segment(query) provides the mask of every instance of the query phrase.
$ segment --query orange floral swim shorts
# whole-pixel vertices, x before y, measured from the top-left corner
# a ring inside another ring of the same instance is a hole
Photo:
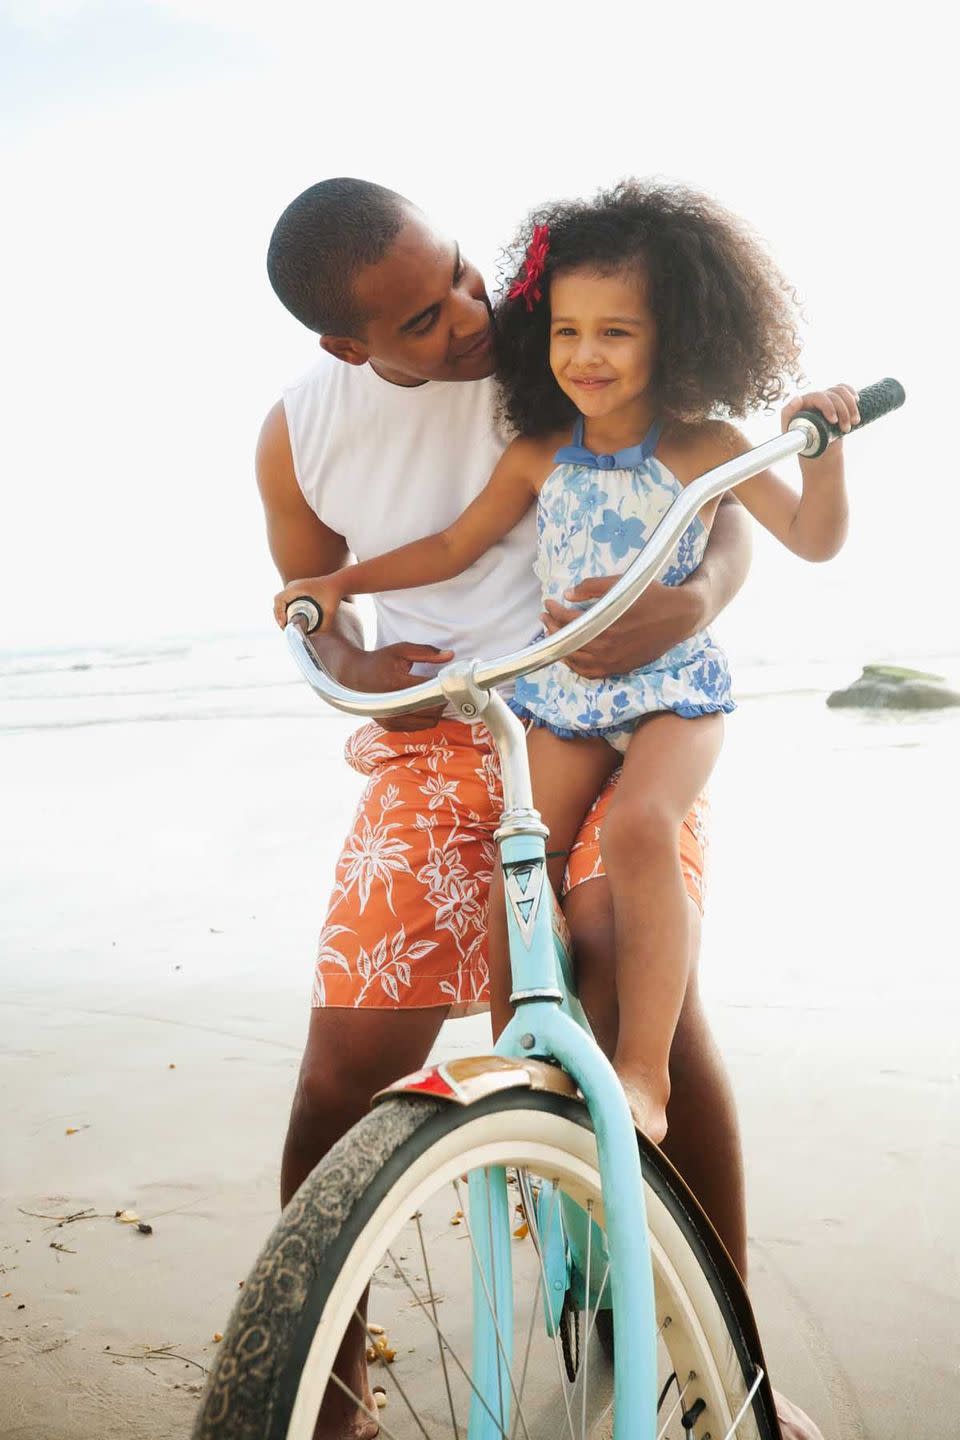
[[[497,854],[493,836],[501,818],[502,798],[498,756],[485,730],[447,719],[431,731],[387,732],[373,722],[365,725],[347,742],[346,757],[353,769],[370,777],[337,867],[335,883],[317,954],[313,1000],[315,1006],[397,1008],[479,1005],[487,1001],[486,924],[488,893]],[[563,892],[603,874],[599,840],[601,824],[618,769],[587,814],[568,860]],[[690,898],[702,909],[707,807],[702,796],[681,827],[679,841],[682,870]]]

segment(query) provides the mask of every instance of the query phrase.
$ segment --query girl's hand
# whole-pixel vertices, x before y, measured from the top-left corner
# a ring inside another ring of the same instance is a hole
[[[314,600],[320,608],[322,617],[319,632],[326,632],[331,628],[333,619],[343,597],[336,575],[324,576],[297,580],[287,585],[274,599],[274,612],[277,623],[282,629],[286,624],[286,607],[297,598],[305,597]]]
[[[787,404],[781,414],[781,428],[784,433],[795,415],[806,408],[820,411],[828,422],[839,427],[842,433],[847,434],[853,426],[859,423],[858,394],[854,388],[845,384],[838,384],[823,392],[810,392],[796,397]],[[824,453],[823,459],[840,442],[835,442]]]

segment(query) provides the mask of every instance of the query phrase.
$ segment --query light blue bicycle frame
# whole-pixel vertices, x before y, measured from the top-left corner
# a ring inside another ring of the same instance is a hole
[[[657,1370],[654,1295],[641,1168],[634,1127],[624,1093],[611,1066],[589,1033],[586,1020],[564,973],[553,922],[553,898],[546,872],[545,831],[532,805],[523,727],[496,692],[478,699],[500,754],[504,778],[505,808],[498,836],[506,893],[514,1014],[495,1047],[501,1056],[558,1060],[583,1094],[597,1138],[614,1328],[614,1440],[654,1440],[656,1431]],[[468,1430],[469,1440],[498,1440],[510,1430],[513,1309],[510,1208],[504,1170],[473,1172],[469,1180],[471,1227],[476,1241],[473,1282],[473,1395]],[[537,1238],[544,1251],[544,1277],[570,1276],[569,1239],[561,1222]],[[544,1312],[548,1329],[556,1323],[557,1307],[545,1285]],[[569,1215],[574,1203],[566,1199],[556,1213]],[[591,1280],[580,1272],[588,1295]]]
[[[501,1056],[557,1060],[581,1090],[596,1134],[614,1324],[614,1440],[655,1440],[657,1419],[656,1322],[643,1181],[636,1136],[625,1096],[612,1068],[593,1039],[555,944],[552,896],[546,873],[544,828],[533,806],[523,727],[493,687],[553,662],[592,640],[624,613],[665,565],[672,546],[706,502],[789,455],[814,452],[819,436],[810,421],[796,416],[788,432],[719,467],[689,484],[663,517],[641,554],[603,599],[560,632],[504,659],[451,663],[437,678],[398,692],[372,695],[346,689],[328,675],[297,626],[320,622],[314,602],[296,600],[288,609],[287,632],[294,657],[311,686],[336,708],[361,717],[397,715],[447,699],[466,722],[485,721],[501,756],[505,809],[497,835],[505,876],[514,1014],[495,1047]],[[467,1440],[500,1440],[511,1432],[513,1305],[510,1210],[504,1170],[493,1168],[470,1176],[471,1225],[477,1250],[473,1268],[474,1385]],[[567,1225],[551,1226],[545,1238],[545,1271],[552,1287],[573,1279],[575,1300],[580,1282],[589,1300],[596,1301],[596,1285],[585,1274],[576,1234],[589,1231],[590,1219],[567,1199],[558,1212]],[[548,1329],[557,1319],[556,1295],[543,1294]]]

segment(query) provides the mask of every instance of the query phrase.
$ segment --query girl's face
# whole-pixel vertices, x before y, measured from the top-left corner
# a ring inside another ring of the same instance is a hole
[[[583,268],[555,276],[550,285],[551,324],[549,361],[558,385],[586,418],[602,418],[629,406],[650,390],[655,370],[657,334],[647,295],[648,286],[644,274],[626,270],[604,276]]]

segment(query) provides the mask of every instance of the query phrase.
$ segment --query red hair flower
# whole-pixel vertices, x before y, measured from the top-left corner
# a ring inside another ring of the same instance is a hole
[[[549,228],[545,225],[537,225],[534,229],[532,238],[526,252],[522,278],[516,278],[507,294],[507,300],[523,298],[528,312],[533,310],[534,304],[542,299],[542,291],[539,283],[543,275],[549,248]]]

